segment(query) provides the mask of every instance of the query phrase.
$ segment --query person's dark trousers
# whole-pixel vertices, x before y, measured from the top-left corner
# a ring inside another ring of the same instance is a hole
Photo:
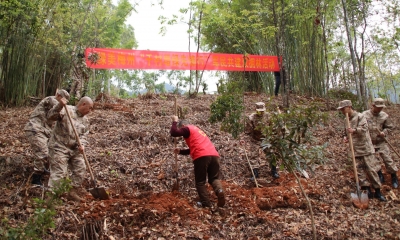
[[[275,96],[278,96],[280,86],[281,82],[280,76],[275,76],[275,88],[274,92]]]
[[[204,156],[197,159],[193,161],[194,165],[195,182],[197,191],[199,195],[200,201],[203,205],[207,207],[212,206],[208,195],[206,186],[205,185],[208,176],[208,182],[213,188],[218,197],[219,191],[222,191],[222,187],[221,183],[219,179],[220,172],[220,168],[219,157],[213,156]]]

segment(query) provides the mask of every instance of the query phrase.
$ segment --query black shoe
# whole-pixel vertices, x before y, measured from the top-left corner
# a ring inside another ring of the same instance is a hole
[[[32,175],[32,179],[31,183],[32,185],[36,185],[43,186],[42,182],[41,181],[42,175],[40,174],[34,174]]]
[[[384,176],[381,170],[380,170],[377,172],[381,183],[384,183],[385,181]]]
[[[375,192],[374,197],[378,199],[378,200],[382,202],[386,202],[387,201],[386,199],[381,193],[379,188],[375,189]]]
[[[254,168],[253,170],[254,176],[253,175],[252,176],[250,179],[252,181],[254,181],[254,177],[257,179],[258,177],[259,179],[259,169],[258,168]]]
[[[276,179],[280,177],[281,176],[277,173],[277,169],[276,166],[272,166],[271,169],[271,173],[272,177]]]
[[[371,188],[368,186],[365,186],[361,187],[361,190],[365,190],[367,192],[368,196],[369,199],[373,199],[374,197],[371,191]]]
[[[399,184],[398,185],[398,180],[397,175],[398,174],[395,173],[391,174],[391,176],[392,184],[393,188],[397,189]]]

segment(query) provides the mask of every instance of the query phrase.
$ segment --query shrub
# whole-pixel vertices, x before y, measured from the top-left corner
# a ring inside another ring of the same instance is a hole
[[[54,188],[53,192],[46,192],[46,199],[33,198],[34,202],[35,208],[34,214],[29,218],[27,223],[25,226],[21,226],[14,228],[9,226],[7,218],[4,218],[1,223],[0,230],[0,235],[5,237],[5,239],[14,240],[26,239],[39,240],[43,239],[50,229],[54,228],[55,226],[53,218],[57,213],[55,209],[61,202],[60,198],[63,193],[68,192],[71,188],[70,181],[71,180],[67,179],[62,181]]]

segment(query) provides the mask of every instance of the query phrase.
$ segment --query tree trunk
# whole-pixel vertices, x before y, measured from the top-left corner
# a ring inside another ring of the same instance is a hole
[[[341,0],[342,2],[343,11],[344,17],[345,25],[348,41],[349,47],[352,63],[353,70],[353,74],[355,82],[358,99],[359,103],[363,101],[361,93],[359,81],[357,68],[357,64],[353,47],[353,43],[349,27],[349,25],[347,13],[346,0]]]
[[[325,23],[326,25],[326,20],[325,16],[323,16],[321,24],[322,28],[323,46],[324,53],[324,57],[326,68],[326,89],[325,87],[326,103],[327,109],[330,109],[329,93],[330,81],[330,73],[328,57],[327,43],[326,32]],[[326,12],[326,3],[324,3],[324,12]]]

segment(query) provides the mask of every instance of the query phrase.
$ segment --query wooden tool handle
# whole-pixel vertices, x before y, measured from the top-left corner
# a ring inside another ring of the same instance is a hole
[[[68,110],[67,105],[64,106],[64,107],[70,123],[74,132],[75,136],[79,146],[82,146],[80,139],[75,127],[74,126],[73,122]],[[89,161],[88,161],[84,150],[83,152],[83,156],[87,167],[88,167],[90,174],[92,180],[95,188],[96,188],[96,182],[90,166]]]
[[[393,146],[387,139],[385,136],[382,137],[384,140],[389,146],[396,154],[400,159],[400,155]],[[378,131],[379,135],[381,131],[377,128],[374,128]]]
[[[175,162],[175,172],[177,176],[178,169],[178,165],[177,160],[178,162],[177,153],[176,154],[174,150]],[[176,117],[177,115],[177,99],[175,95],[174,102],[174,113]],[[178,148],[177,147],[177,139],[175,136],[174,141],[174,149]]]
[[[360,191],[358,175],[357,171],[355,158],[354,147],[352,138],[352,134],[348,132],[348,135],[349,141],[352,157],[353,164],[353,168],[355,176],[358,197],[360,198]],[[347,128],[350,128],[350,124],[349,117],[348,113],[345,113],[346,123]],[[347,129],[346,130],[347,132]]]

